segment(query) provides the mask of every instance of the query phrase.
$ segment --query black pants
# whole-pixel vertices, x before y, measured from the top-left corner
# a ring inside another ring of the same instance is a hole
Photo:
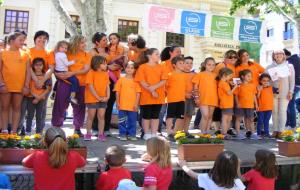
[[[116,100],[116,94],[113,90],[114,88],[114,80],[113,82],[110,78],[110,97],[108,101],[106,110],[105,115],[105,124],[104,131],[109,131],[111,126],[111,122],[113,106]],[[93,124],[92,123],[92,128],[94,131],[98,131],[98,118],[96,117],[94,117]]]

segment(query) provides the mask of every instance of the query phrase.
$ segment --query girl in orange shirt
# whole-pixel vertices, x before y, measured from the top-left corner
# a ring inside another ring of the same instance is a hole
[[[141,91],[140,104],[142,115],[142,125],[145,133],[144,138],[146,140],[152,137],[157,135],[157,131],[159,122],[159,115],[162,104],[164,104],[165,100],[165,93],[164,88],[167,78],[167,74],[163,66],[159,64],[160,57],[159,52],[156,48],[150,48],[145,52],[147,57],[147,63],[140,65],[137,71],[135,78],[136,81],[139,82],[142,88]]]
[[[218,77],[219,81],[218,86],[218,94],[220,102],[219,106],[222,112],[222,124],[221,122],[222,128],[222,132],[225,136],[225,140],[231,137],[227,136],[227,132],[230,126],[232,118],[233,113],[234,99],[233,93],[237,86],[237,84],[236,83],[232,89],[231,90],[230,84],[231,83],[229,83],[232,78],[234,73],[231,69],[225,67],[220,70]]]
[[[196,95],[195,96],[195,101],[198,106],[199,106],[201,113],[202,117],[200,123],[200,125],[201,133],[205,134],[208,133],[209,128],[212,121],[212,118],[215,107],[218,106],[218,101],[217,86],[216,75],[212,72],[215,68],[215,63],[216,65],[214,58],[210,57],[209,57],[207,58],[206,58],[201,69],[201,72],[196,75],[193,79],[192,81],[194,85],[193,88]]]
[[[105,111],[107,107],[107,102],[110,96],[109,77],[107,71],[107,64],[105,58],[101,56],[94,56],[91,61],[91,69],[88,73],[86,78],[85,99],[86,106],[88,109],[88,114],[86,127],[87,131],[86,135],[84,136],[84,140],[91,140],[92,133],[91,132],[92,124],[97,110],[98,124],[98,140],[102,141],[106,140],[104,133],[105,117]]]
[[[26,52],[22,51],[21,49],[24,43],[23,33],[15,32],[9,35],[8,40],[9,48],[0,52],[0,90],[1,94],[0,96],[1,100],[2,112],[1,114],[2,118],[2,132],[7,132],[6,128],[7,128],[9,116],[9,109],[11,105],[13,110],[12,119],[12,133],[16,133],[18,127],[21,111],[21,105],[23,97],[23,94],[29,94],[30,68],[29,57]]]
[[[112,64],[110,63],[116,64],[120,66],[120,69],[117,71],[120,73],[115,73],[117,78],[121,77],[120,76],[121,69],[124,68],[125,64],[125,47],[121,45],[120,44],[120,35],[116,33],[111,33],[109,36],[109,40],[110,44],[108,46],[108,50],[109,56],[111,60],[108,64]]]
[[[253,132],[255,132],[253,120],[254,114],[254,108],[258,108],[257,104],[256,93],[256,85],[251,82],[253,78],[252,79],[252,74],[250,70],[244,70],[239,73],[239,77],[241,78],[242,83],[237,89],[235,92],[235,100],[237,105],[236,114],[236,121],[235,125],[237,133],[237,139],[244,139],[245,137],[244,135],[240,133],[240,122],[243,117],[244,119],[245,126],[248,131],[251,131],[251,139],[255,140],[262,139]]]

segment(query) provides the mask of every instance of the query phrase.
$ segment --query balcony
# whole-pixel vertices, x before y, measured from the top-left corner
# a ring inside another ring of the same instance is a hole
[[[289,40],[293,39],[294,35],[294,33],[292,29],[285,31],[283,31],[283,39],[285,40]]]

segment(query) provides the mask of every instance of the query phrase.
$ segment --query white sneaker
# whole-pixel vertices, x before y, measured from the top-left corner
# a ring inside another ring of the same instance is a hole
[[[153,135],[149,133],[145,133],[143,137],[144,140],[147,140],[151,138],[152,136]]]
[[[240,133],[236,135],[235,139],[240,140],[242,140],[246,139],[246,136],[241,133]]]
[[[151,139],[153,137],[157,137],[158,136],[157,133],[151,133]]]
[[[255,133],[251,135],[250,139],[255,140],[261,140],[262,138],[256,134]]]

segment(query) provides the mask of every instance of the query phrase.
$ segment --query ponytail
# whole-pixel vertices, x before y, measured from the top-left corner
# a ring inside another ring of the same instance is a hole
[[[66,164],[67,160],[67,156],[68,150],[66,141],[62,138],[57,136],[48,148],[49,158],[49,165],[53,168],[59,168]]]

